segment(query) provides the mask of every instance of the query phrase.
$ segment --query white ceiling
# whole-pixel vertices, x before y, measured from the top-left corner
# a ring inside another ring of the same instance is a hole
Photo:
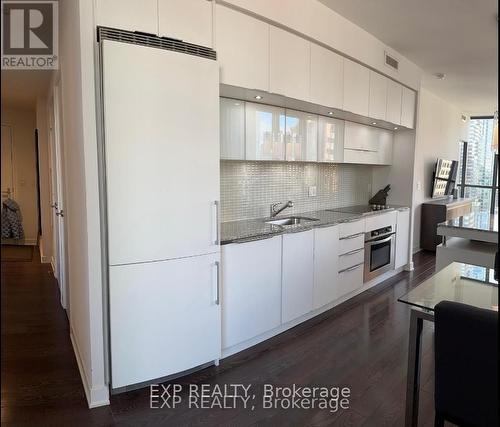
[[[424,71],[423,86],[466,112],[473,114],[492,114],[498,107],[498,0],[319,0],[325,5],[364,29],[415,63]],[[446,73],[446,78],[440,81],[431,75],[435,73]]]
[[[47,95],[48,90],[51,77],[53,72],[49,70],[2,70],[1,75],[1,100],[2,108],[36,109],[36,99]]]

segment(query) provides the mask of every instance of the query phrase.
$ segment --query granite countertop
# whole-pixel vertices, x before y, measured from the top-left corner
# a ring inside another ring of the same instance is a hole
[[[441,227],[459,229],[463,229],[494,233],[498,233],[498,215],[483,211],[474,211],[469,214],[437,224]]]
[[[221,244],[240,243],[256,240],[260,240],[283,234],[305,231],[314,228],[329,226],[344,222],[355,221],[367,217],[367,215],[335,212],[324,210],[301,213],[280,215],[272,219],[286,218],[291,216],[317,219],[317,221],[312,221],[297,225],[280,226],[266,223],[272,218],[262,218],[242,220],[226,222],[221,223]],[[368,215],[375,215],[391,212],[391,210],[377,211]],[[402,206],[394,206],[394,210],[405,210],[409,208]]]

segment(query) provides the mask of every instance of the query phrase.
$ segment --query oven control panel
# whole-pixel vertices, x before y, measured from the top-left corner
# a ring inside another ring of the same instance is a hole
[[[387,227],[385,227],[375,230],[374,230],[370,233],[371,235],[371,237],[375,237],[392,233],[393,229],[392,225]]]

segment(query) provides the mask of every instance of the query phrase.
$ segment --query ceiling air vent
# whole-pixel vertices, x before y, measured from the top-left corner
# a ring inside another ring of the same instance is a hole
[[[385,65],[391,68],[396,71],[400,70],[399,69],[399,61],[390,55],[386,52],[385,53]]]

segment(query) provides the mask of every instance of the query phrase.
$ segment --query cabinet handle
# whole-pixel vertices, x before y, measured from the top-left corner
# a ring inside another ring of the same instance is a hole
[[[344,240],[353,239],[359,236],[364,235],[364,233],[362,232],[360,233],[359,233],[343,237],[342,237],[338,240]]]
[[[215,299],[214,303],[217,305],[221,304],[220,303],[220,265],[219,261],[215,261],[215,280],[216,288],[215,295]]]
[[[363,261],[362,263],[360,263],[352,267],[344,269],[338,272],[340,273],[338,274],[351,271],[358,269],[360,266],[364,265],[364,263]]]
[[[214,203],[215,212],[214,217],[215,224],[214,229],[215,238],[213,242],[214,245],[220,245],[219,230],[219,204],[220,204],[218,200],[217,199]]]
[[[340,256],[344,256],[353,255],[360,252],[364,251],[364,248],[359,249],[355,250],[342,254],[338,255]]]

